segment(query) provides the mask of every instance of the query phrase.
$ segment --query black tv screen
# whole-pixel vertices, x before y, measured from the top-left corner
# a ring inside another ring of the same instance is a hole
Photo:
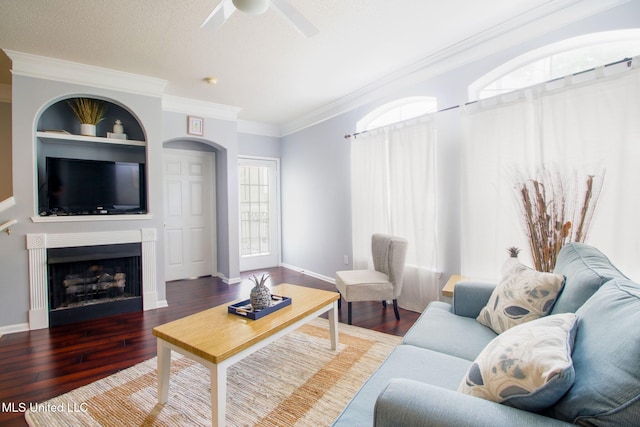
[[[146,213],[146,192],[144,164],[140,163],[72,159],[51,157],[46,158],[46,169],[47,199],[44,215],[64,214],[71,215],[117,214],[132,213]]]

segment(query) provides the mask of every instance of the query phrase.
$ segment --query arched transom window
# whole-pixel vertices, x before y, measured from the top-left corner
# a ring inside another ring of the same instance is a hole
[[[385,104],[377,108],[358,121],[356,128],[360,132],[377,128],[437,111],[437,101],[436,97],[422,96],[402,98]]]
[[[513,59],[488,73],[469,86],[469,100],[473,101],[507,93],[519,89],[625,59],[640,55],[640,29],[625,30],[595,33],[569,39],[540,48]]]

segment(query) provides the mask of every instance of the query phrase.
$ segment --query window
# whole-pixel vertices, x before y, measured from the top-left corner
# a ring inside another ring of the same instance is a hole
[[[269,254],[271,251],[271,240],[269,224],[270,220],[269,215],[269,169],[266,167],[241,165],[239,172],[240,178],[241,256],[248,256]]]
[[[540,48],[518,57],[502,65],[479,79],[469,87],[469,100],[473,101],[499,95],[530,86],[631,57],[640,55],[640,30],[634,29],[599,33],[595,33],[570,39]]]
[[[437,111],[437,100],[435,97],[421,96],[403,98],[390,102],[379,107],[368,114],[357,123],[356,130],[360,132],[377,128]]]

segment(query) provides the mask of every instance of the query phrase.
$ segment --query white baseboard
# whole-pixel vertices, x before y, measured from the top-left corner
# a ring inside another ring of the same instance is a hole
[[[29,331],[29,324],[27,323],[23,323],[21,324],[17,324],[4,326],[0,327],[0,336],[6,334],[14,333],[19,332]]]
[[[158,302],[157,300],[156,308],[164,308],[168,307],[168,303],[167,300],[159,300]]]
[[[318,279],[333,284],[335,284],[335,279],[333,278],[316,273],[306,270],[305,269],[288,264],[284,263],[280,263],[280,266],[291,270],[296,271],[301,273]]]
[[[219,272],[215,275],[219,278],[226,284],[234,284],[241,283],[242,279],[240,277],[232,278],[228,278],[223,274]]]

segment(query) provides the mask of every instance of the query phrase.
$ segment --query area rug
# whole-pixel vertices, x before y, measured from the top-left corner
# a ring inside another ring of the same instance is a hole
[[[328,323],[326,319],[318,318],[277,340],[255,353],[230,367],[228,371],[226,421],[228,426],[329,426],[369,376],[373,373],[394,347],[402,341],[399,337],[339,323],[339,344],[336,352],[330,349]],[[210,379],[208,370],[198,363],[172,352],[171,372],[168,403],[162,406],[157,401],[156,357],[98,381],[47,401],[27,411],[25,418],[30,426],[74,425],[79,426],[211,426]]]

